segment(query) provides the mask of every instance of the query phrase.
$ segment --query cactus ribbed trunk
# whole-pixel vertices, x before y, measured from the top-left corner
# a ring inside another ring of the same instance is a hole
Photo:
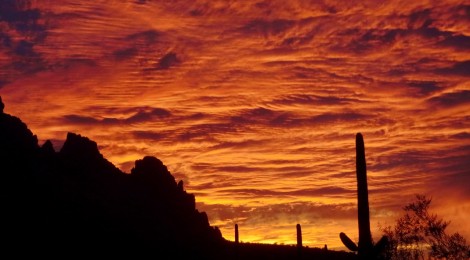
[[[302,235],[301,228],[300,224],[298,224],[296,225],[297,233],[297,247],[302,247]]]
[[[357,185],[358,209],[359,242],[358,248],[359,248],[358,252],[360,257],[363,256],[367,256],[371,251],[373,246],[372,241],[370,228],[368,195],[367,178],[366,166],[365,153],[364,143],[362,134],[358,133],[356,136],[356,163]]]
[[[235,243],[238,244],[239,242],[239,237],[238,224],[235,224]]]

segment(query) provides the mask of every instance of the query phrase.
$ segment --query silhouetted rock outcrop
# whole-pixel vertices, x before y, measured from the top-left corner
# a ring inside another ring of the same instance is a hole
[[[104,157],[99,153],[98,148],[96,142],[92,141],[87,138],[77,134],[72,133],[68,133],[66,140],[63,145],[62,149],[60,151],[61,154],[65,156],[72,157],[83,158],[95,160],[100,160]]]
[[[45,154],[46,155],[54,155],[55,153],[55,152],[52,142],[49,140],[47,140],[41,147],[41,153]]]
[[[59,155],[68,168],[69,172],[77,172],[80,174],[86,174],[99,178],[103,176],[112,174],[117,175],[122,174],[122,172],[106,159],[103,156],[99,151],[96,142],[77,134],[72,133],[68,133],[62,148],[59,153]]]
[[[29,159],[37,154],[39,148],[37,138],[27,127],[19,118],[3,113],[4,103],[0,102],[1,111],[0,116],[0,141],[1,147],[0,153],[3,159],[7,163],[14,163],[13,159]]]
[[[171,192],[175,192],[177,186],[174,178],[168,170],[166,166],[158,159],[150,156],[146,156],[142,160],[138,160],[135,162],[135,166],[131,171],[131,175],[153,183],[161,188],[171,190]]]

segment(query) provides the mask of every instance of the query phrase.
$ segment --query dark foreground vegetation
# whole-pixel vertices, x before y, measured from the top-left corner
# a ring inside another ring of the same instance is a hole
[[[384,227],[383,231],[389,241],[381,259],[400,260],[416,260],[430,258],[434,259],[461,260],[470,259],[470,247],[463,236],[458,233],[448,234],[447,228],[450,222],[445,220],[430,212],[429,208],[432,200],[424,195],[417,194],[415,201],[408,203],[403,209],[405,214],[396,220],[396,224],[394,227],[390,226]]]

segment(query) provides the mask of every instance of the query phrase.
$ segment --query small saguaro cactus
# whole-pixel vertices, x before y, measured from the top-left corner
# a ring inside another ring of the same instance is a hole
[[[296,225],[297,235],[297,247],[302,247],[302,236],[301,225],[299,224]]]
[[[238,224],[235,224],[235,243],[238,244],[239,244],[239,237]]]
[[[368,196],[367,175],[364,143],[362,133],[357,133],[356,138],[356,164],[357,186],[358,210],[359,241],[358,246],[343,232],[340,233],[340,239],[346,247],[352,251],[358,251],[358,255],[360,259],[375,259],[384,248],[388,241],[386,236],[382,237],[380,241],[375,245],[373,245],[370,228],[369,209]]]

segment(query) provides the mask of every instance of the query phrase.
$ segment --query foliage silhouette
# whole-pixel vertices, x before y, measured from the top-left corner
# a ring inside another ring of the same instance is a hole
[[[383,232],[390,238],[390,242],[386,248],[383,258],[396,260],[407,259],[425,259],[426,255],[440,259],[442,258],[451,260],[470,259],[470,247],[459,233],[455,233],[451,235],[446,233],[446,229],[450,222],[444,220],[433,214],[428,212],[432,200],[423,195],[418,194],[415,201],[408,204],[404,207],[405,214],[396,220],[396,227],[390,226],[383,228]]]

